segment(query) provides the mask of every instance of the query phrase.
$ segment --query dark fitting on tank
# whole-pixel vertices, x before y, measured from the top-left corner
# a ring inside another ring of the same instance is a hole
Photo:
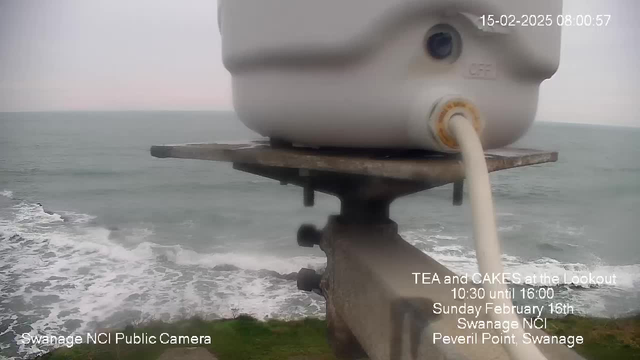
[[[427,38],[425,46],[428,54],[432,57],[436,59],[441,60],[447,58],[453,54],[453,49],[454,45],[453,34],[446,32],[438,32],[431,35]]]

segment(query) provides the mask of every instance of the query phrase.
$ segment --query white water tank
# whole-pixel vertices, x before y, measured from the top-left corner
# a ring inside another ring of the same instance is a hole
[[[559,66],[561,32],[557,17],[562,14],[562,0],[553,0],[219,0],[219,15],[224,66],[232,73],[234,107],[241,121],[256,132],[274,139],[313,146],[373,148],[411,148],[456,152],[457,145],[448,132],[446,121],[455,113],[461,113],[473,120],[485,148],[502,147],[514,142],[526,132],[535,117],[540,83],[554,74]]]

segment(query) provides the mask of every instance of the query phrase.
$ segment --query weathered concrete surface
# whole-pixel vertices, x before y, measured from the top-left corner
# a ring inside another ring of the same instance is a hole
[[[330,324],[334,324],[332,344],[337,354],[345,354],[344,359],[354,359],[360,344],[372,360],[435,360],[439,359],[456,360],[508,360],[509,356],[502,344],[482,344],[456,345],[434,344],[433,333],[454,336],[469,336],[473,331],[457,328],[457,318],[463,317],[469,320],[489,320],[488,314],[482,314],[477,319],[472,315],[436,315],[433,311],[433,304],[439,302],[445,305],[461,305],[463,301],[454,299],[450,289],[464,287],[469,288],[476,285],[415,284],[413,273],[438,273],[441,279],[454,273],[402,239],[397,232],[397,225],[391,221],[386,224],[354,224],[337,217],[331,217],[323,232],[321,247],[328,255],[327,269],[321,283],[322,292],[327,298],[327,317]],[[541,345],[540,349],[549,360],[577,360],[582,358],[564,345]],[[467,304],[477,306],[485,304],[479,300],[464,300]],[[501,334],[500,330],[479,330],[497,335]],[[526,330],[534,334],[544,334],[539,330]]]
[[[184,347],[182,348],[172,348],[165,351],[157,360],[217,360],[217,358],[204,348],[198,347]]]
[[[166,145],[150,147],[152,156],[160,158],[178,158],[207,160],[259,165],[270,167],[302,169],[333,172],[405,180],[440,183],[442,185],[462,179],[464,173],[462,164],[458,156],[420,151],[405,151],[341,149],[272,148],[267,141],[255,141],[244,143],[226,144],[222,143],[204,144]],[[486,152],[489,172],[511,168],[557,161],[558,153],[526,149],[505,148]]]

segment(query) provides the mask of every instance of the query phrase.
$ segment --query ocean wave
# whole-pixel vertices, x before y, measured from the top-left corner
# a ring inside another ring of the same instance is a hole
[[[626,290],[632,290],[640,286],[640,264],[622,265],[618,266],[599,264],[591,265],[579,263],[564,263],[548,257],[541,258],[534,261],[527,261],[519,257],[503,253],[502,259],[505,272],[512,273],[518,273],[526,276],[535,275],[538,280],[544,274],[551,276],[557,276],[563,280],[558,283],[564,285],[571,285],[571,279],[591,274],[595,276],[607,276],[616,275],[616,284],[608,287]],[[465,274],[471,275],[478,272],[478,267],[475,250],[470,249],[463,245],[433,245],[422,251],[460,275]],[[415,233],[408,237],[414,239],[413,244],[420,241],[420,236]],[[531,285],[543,286],[548,284],[538,281]],[[431,243],[433,238],[428,236],[424,241]],[[568,281],[564,282],[565,276]]]
[[[630,312],[638,312],[640,309],[633,299],[640,298],[640,264],[620,265],[609,265],[600,263],[590,264],[562,262],[546,257],[540,258],[534,261],[528,261],[517,256],[502,254],[502,260],[505,273],[517,273],[522,278],[529,276],[531,281],[535,275],[532,286],[547,286],[552,285],[546,280],[542,280],[541,275],[556,277],[559,281],[553,286],[561,286],[561,298],[568,303],[574,305],[576,314],[596,316],[621,316]],[[463,243],[453,244],[449,241],[437,242],[433,236],[426,235],[419,231],[411,231],[401,234],[406,240],[458,275],[465,275],[470,276],[479,272],[475,251]],[[576,277],[586,277],[590,275],[596,277],[600,276],[610,279],[615,275],[615,284],[597,284],[573,283]],[[610,304],[623,303],[628,305],[612,307]]]
[[[5,198],[13,199],[13,192],[9,190],[4,190],[0,192],[0,196],[7,197]]]
[[[518,224],[512,224],[514,225],[503,226],[499,226],[498,228],[498,232],[503,232],[518,231],[522,229],[522,225]]]
[[[266,269],[275,271],[281,273],[287,273],[296,272],[304,267],[318,270],[324,267],[326,262],[325,258],[310,256],[300,256],[284,258],[274,256],[231,252],[223,253],[214,253],[204,254],[179,247],[174,247],[174,251],[167,254],[168,258],[175,263],[179,265],[210,267],[212,268],[221,265],[231,265],[246,270],[259,270]]]
[[[456,241],[465,239],[469,239],[467,236],[445,235],[440,233],[440,231],[431,231],[424,229],[416,229],[418,230],[405,231],[401,234],[404,239],[408,242],[414,245],[422,243],[437,243],[440,241]]]
[[[158,245],[151,241],[154,235],[151,228],[119,229],[117,236],[130,236],[129,241],[114,241],[113,230],[93,225],[89,215],[66,213],[62,215],[47,213],[41,205],[22,202],[13,206],[13,217],[0,219],[0,262],[8,264],[0,268],[0,280],[3,284],[3,291],[0,295],[0,323],[9,323],[9,333],[17,324],[22,331],[70,334],[102,328],[120,328],[128,323],[153,319],[174,320],[196,315],[207,318],[232,316],[234,311],[240,311],[261,318],[300,318],[306,316],[321,316],[324,312],[323,299],[318,295],[299,291],[293,278],[300,267],[320,268],[325,259],[309,257],[279,258],[270,256],[234,253],[216,254],[204,254],[177,246]],[[47,350],[21,348],[17,342],[20,334],[13,332],[15,339],[3,353],[12,352],[21,356],[29,352]],[[65,216],[76,220],[65,221]]]
[[[0,219],[0,259],[8,265],[0,268],[0,280],[9,291],[0,294],[0,320],[15,325],[27,325],[35,332],[44,331],[67,334],[100,328],[119,328],[131,322],[154,319],[173,320],[195,315],[206,317],[230,317],[236,309],[260,318],[296,318],[324,315],[324,301],[319,295],[298,291],[294,279],[296,271],[303,267],[319,269],[325,267],[326,258],[310,256],[283,257],[235,252],[202,252],[175,245],[154,244],[155,229],[147,226],[119,229],[97,226],[90,215],[59,211],[55,213],[47,212],[42,205],[20,202],[13,205],[11,218]],[[603,298],[610,295],[624,296],[640,286],[640,265],[615,266],[602,264],[563,263],[550,258],[542,258],[532,262],[504,253],[502,259],[506,271],[529,275],[583,276],[589,273],[605,276],[616,274],[618,278],[616,285],[584,290],[568,286],[566,292],[572,302],[580,306],[579,312],[595,315],[607,314]],[[447,234],[444,228],[434,232],[427,230],[406,231],[401,234],[407,241],[458,274],[471,274],[478,271],[475,251],[469,247],[469,236]]]
[[[557,188],[543,185],[529,185],[526,190],[518,189],[513,184],[496,182],[491,185],[492,195],[497,199],[504,199],[517,200],[544,199],[557,196],[561,193]]]
[[[64,219],[69,221],[74,224],[86,224],[96,219],[96,216],[70,211],[58,211],[57,213]]]

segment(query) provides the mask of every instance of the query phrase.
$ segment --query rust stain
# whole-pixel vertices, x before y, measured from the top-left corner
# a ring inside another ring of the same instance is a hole
[[[382,158],[373,158],[362,153],[339,152],[335,150],[329,151],[294,148],[290,149],[273,149],[267,146],[251,148],[211,144],[211,146],[197,145],[184,145],[154,146],[151,150],[152,156],[160,158],[179,158],[229,162],[245,164],[254,164],[277,168],[303,169],[395,179],[417,181],[442,184],[459,180],[464,174],[460,160],[454,156],[424,152],[413,156]],[[487,163],[489,171],[493,171],[557,161],[557,153],[522,149],[500,149],[487,152]]]

